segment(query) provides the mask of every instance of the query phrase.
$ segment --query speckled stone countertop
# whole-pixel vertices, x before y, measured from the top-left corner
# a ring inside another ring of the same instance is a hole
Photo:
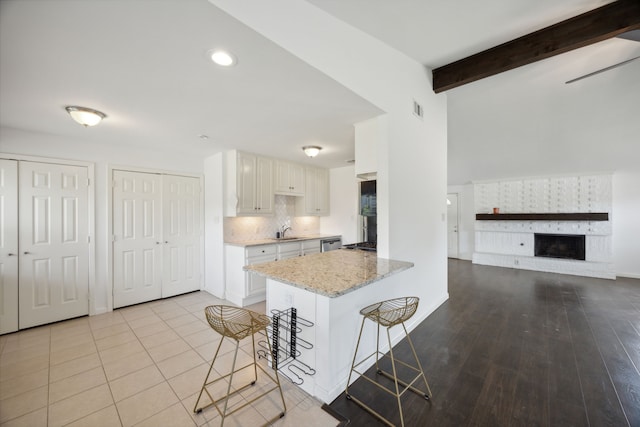
[[[242,268],[247,271],[331,298],[340,296],[399,272],[406,270],[415,265],[409,262],[378,258],[374,252],[355,250],[342,249],[272,262],[250,265]]]
[[[340,235],[332,235],[316,234],[318,235],[295,236],[295,238],[278,239],[274,238],[261,239],[253,240],[231,241],[225,241],[225,244],[243,247],[263,245],[267,244],[271,244],[291,242],[308,240],[321,239],[341,237]]]

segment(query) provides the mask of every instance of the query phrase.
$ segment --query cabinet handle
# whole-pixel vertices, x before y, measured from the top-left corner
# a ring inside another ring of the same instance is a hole
[[[6,254],[9,256],[15,256],[15,254],[11,253]]]
[[[26,251],[22,254],[27,255],[32,254],[30,252]]]
[[[165,245],[166,244],[170,243],[168,241],[164,241]]]
[[[162,242],[156,241],[155,244],[158,245]]]

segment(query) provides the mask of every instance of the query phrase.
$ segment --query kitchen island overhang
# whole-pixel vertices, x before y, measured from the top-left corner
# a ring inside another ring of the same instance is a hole
[[[411,268],[415,265],[410,262],[378,258],[375,253],[355,250],[339,250],[256,265],[245,266],[244,270],[267,277],[266,314],[296,308],[298,316],[313,322],[314,326],[300,331],[300,338],[312,344],[313,349],[301,349],[300,360],[315,370],[315,374],[304,376],[302,384],[297,384],[305,391],[326,403],[330,403],[344,391],[350,368],[362,319],[359,310],[370,304],[391,298],[407,296],[409,286],[396,274]],[[365,355],[374,351],[376,342],[376,327],[370,322],[366,322],[360,345],[359,355]],[[391,331],[394,344],[404,337],[403,329],[394,327]],[[417,316],[407,327],[412,330],[422,319]],[[375,361],[372,357],[368,362],[371,366]]]

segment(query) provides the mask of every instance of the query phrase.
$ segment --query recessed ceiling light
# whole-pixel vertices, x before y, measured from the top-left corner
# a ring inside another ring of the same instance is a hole
[[[223,50],[212,50],[208,52],[210,57],[212,61],[218,65],[226,67],[234,66],[237,62],[237,58],[231,53],[227,51]]]
[[[201,134],[197,136],[199,137],[198,138],[204,141],[209,139],[209,136],[205,134]]]

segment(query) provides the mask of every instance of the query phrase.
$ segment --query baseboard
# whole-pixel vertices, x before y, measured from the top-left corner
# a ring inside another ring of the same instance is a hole
[[[640,274],[632,273],[616,273],[616,279],[619,278],[623,278],[640,279]]]

